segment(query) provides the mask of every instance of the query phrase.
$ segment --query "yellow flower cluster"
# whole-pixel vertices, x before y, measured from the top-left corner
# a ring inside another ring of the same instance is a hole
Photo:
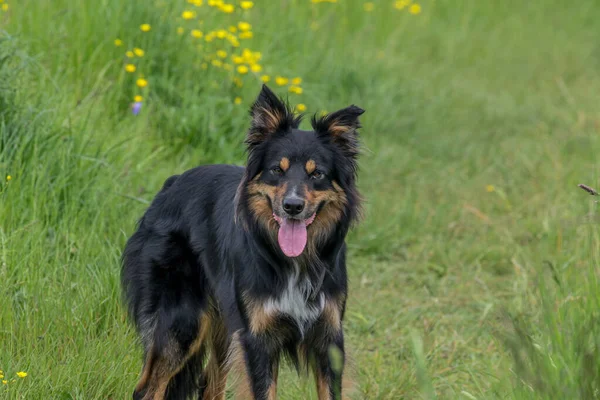
[[[136,58],[141,58],[145,56],[145,51],[138,47],[134,47],[134,48],[125,52],[125,54],[127,61],[124,66],[125,71],[128,73],[135,73],[138,69],[135,63],[134,64]],[[148,81],[140,74],[138,78],[135,82],[137,87],[141,89],[145,88],[148,84]],[[139,26],[142,32],[149,32],[151,29],[151,25],[146,23]],[[122,47],[124,44],[123,40],[119,38],[115,38],[113,42],[116,47]],[[134,95],[134,102],[141,102],[143,98],[141,95]]]
[[[173,11],[173,16],[177,22],[176,34],[182,36],[184,46],[188,46],[199,55],[193,64],[193,68],[205,70],[210,69],[225,76],[225,81],[231,82],[235,88],[243,87],[246,80],[253,79],[269,82],[272,78],[267,72],[269,68],[262,63],[262,54],[248,45],[254,36],[253,27],[243,17],[248,10],[253,10],[256,2],[248,0],[186,0],[186,5]],[[124,67],[127,76],[139,74],[144,64],[139,61],[146,54],[141,48],[131,48],[125,52],[126,60]],[[298,77],[292,79],[274,74],[275,85],[286,87],[289,92],[299,95],[303,93],[302,79]],[[148,90],[149,82],[141,74],[132,80],[135,88]],[[138,25],[142,33],[152,32],[152,26],[148,23]],[[233,104],[243,104],[243,99],[235,94],[234,89]],[[118,47],[125,46],[124,40],[114,39],[114,45]],[[210,26],[213,21],[228,22],[223,26]],[[142,98],[141,94],[135,94],[134,103],[141,103]],[[236,15],[236,17],[218,16],[213,12]],[[295,107],[300,113],[307,108],[302,104]]]
[[[234,4],[228,3],[222,0],[208,0],[207,3],[208,6],[216,8],[225,13],[230,14],[234,12],[236,8]],[[240,1],[240,8],[244,10],[248,10],[254,6],[254,3],[251,1]],[[195,12],[190,10],[185,10],[182,14],[183,18],[188,20],[196,18]],[[204,3],[203,0],[187,0],[188,3],[193,5],[197,7],[201,7]]]
[[[412,3],[412,1],[410,0],[398,0],[394,2],[394,7],[399,10],[402,10],[408,7],[408,11],[413,15],[417,15],[421,13],[422,9],[421,5],[417,3]]]
[[[4,11],[5,12],[9,11],[10,7],[8,3],[4,0],[0,0],[0,10]]]
[[[3,385],[7,385],[7,384],[16,382],[16,379],[14,378],[9,380],[8,377],[5,377],[4,371],[0,370],[0,379]],[[22,371],[16,373],[16,376],[22,379],[28,376],[28,375],[26,372]]]
[[[312,3],[337,3],[337,0],[311,0]]]

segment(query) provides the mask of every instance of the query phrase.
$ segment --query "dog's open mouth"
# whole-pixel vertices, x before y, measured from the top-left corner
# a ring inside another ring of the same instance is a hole
[[[291,257],[297,257],[302,254],[307,243],[307,226],[311,224],[315,219],[316,213],[315,213],[307,219],[301,220],[297,219],[283,218],[273,214],[274,219],[276,220],[280,227],[278,233],[278,242],[281,249],[286,256]]]

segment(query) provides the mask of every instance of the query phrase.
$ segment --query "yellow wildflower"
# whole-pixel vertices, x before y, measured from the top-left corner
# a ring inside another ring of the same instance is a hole
[[[4,385],[8,384],[8,381],[6,380],[2,380],[2,382]]]
[[[133,64],[126,64],[125,67],[126,72],[132,73],[136,71],[136,66]]]
[[[196,17],[196,13],[194,11],[186,10],[184,11],[183,11],[181,15],[183,19],[188,20],[192,19]]]
[[[21,372],[17,372],[17,376],[21,378],[25,378],[28,374],[26,372],[20,371]]]
[[[410,6],[409,11],[411,14],[416,15],[421,13],[421,6],[418,4],[414,4]]]
[[[263,68],[262,67],[260,64],[252,64],[250,67],[251,71],[256,73],[261,72]]]
[[[264,83],[268,83],[270,80],[270,76],[268,75],[263,75],[262,74],[261,79]]]
[[[236,33],[237,31],[237,27],[233,26],[231,26],[227,29],[232,33]]]
[[[247,32],[242,32],[239,34],[239,38],[242,39],[249,39],[253,37],[253,32],[249,31],[245,31]]]
[[[8,11],[9,9],[9,4],[6,3],[1,5],[3,6],[1,7],[3,11]]]
[[[123,41],[122,40],[117,38],[117,39],[114,40],[114,45],[118,47],[123,45]]]
[[[12,176],[11,175],[7,175],[6,178],[7,182],[8,181],[12,180]]]
[[[145,53],[144,50],[143,50],[139,48],[134,48],[133,50],[134,54],[138,57],[143,57]]]
[[[242,56],[245,60],[249,60],[252,59],[253,55],[251,51],[249,49],[245,48],[242,51]]]
[[[143,101],[143,97],[139,95],[135,95],[137,96],[134,96],[134,101],[137,102],[141,102]]]
[[[276,76],[275,81],[276,84],[280,86],[288,85],[289,79],[284,77],[278,76]]]
[[[222,29],[216,31],[216,35],[219,39],[223,39],[224,38],[228,35],[228,32],[226,30]]]
[[[403,9],[410,4],[410,0],[397,0],[394,5],[396,9],[402,10]]]
[[[216,67],[217,67],[217,68],[222,66],[223,64],[223,62],[221,60],[215,59],[211,61],[211,64]]]
[[[242,101],[241,97],[237,97],[234,99],[234,103],[237,105],[241,104],[242,102]]]
[[[237,72],[241,74],[246,74],[248,71],[248,67],[244,65],[239,65],[237,68]]]
[[[178,35],[182,35],[184,32],[184,28],[182,27],[178,27],[177,29],[177,33]]]
[[[258,61],[262,58],[262,53],[260,52],[253,52],[253,56],[257,62]]]
[[[300,103],[301,104],[297,104],[296,109],[298,112],[302,112],[306,111],[306,106],[304,104]]]
[[[226,58],[227,56],[227,52],[223,50],[218,50],[216,53],[216,55],[220,58]]]
[[[141,31],[146,32],[150,31],[151,29],[151,25],[146,23],[140,26]]]
[[[490,193],[495,191],[495,187],[492,185],[487,185],[486,187],[486,191]]]
[[[242,21],[238,23],[238,28],[242,31],[247,31],[251,30],[252,27],[250,23]]]
[[[129,58],[133,58],[135,56],[133,52],[132,51],[128,51],[127,50],[126,55]]]
[[[191,35],[195,38],[202,38],[203,34],[203,32],[197,29],[193,29],[192,31],[191,29]]]
[[[293,85],[289,87],[289,91],[292,93],[301,94],[303,93],[303,89],[302,88],[298,86]]]
[[[136,83],[138,87],[143,88],[147,86],[148,84],[147,80],[143,78],[138,78],[140,79],[137,79]]]
[[[244,63],[244,58],[241,56],[234,56],[233,55],[232,60],[235,64],[240,64]]]
[[[300,85],[302,82],[302,78],[298,77],[296,77],[291,80],[292,85]]]
[[[192,4],[198,7],[202,6],[203,2],[203,0],[188,0],[188,3]]]
[[[241,1],[240,4],[241,8],[244,9],[249,9],[253,7],[254,5],[255,4],[251,1]]]
[[[365,12],[370,12],[374,10],[374,3],[372,2],[368,2],[363,5]]]
[[[235,7],[231,4],[224,4],[220,6],[220,10],[226,13],[233,13],[235,9]]]

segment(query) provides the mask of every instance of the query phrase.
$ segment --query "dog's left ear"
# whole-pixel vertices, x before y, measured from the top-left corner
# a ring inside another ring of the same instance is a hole
[[[313,115],[312,122],[313,129],[320,135],[326,135],[330,137],[333,143],[337,145],[343,151],[346,156],[353,157],[357,157],[359,150],[359,145],[357,129],[361,128],[359,117],[366,111],[357,106],[353,105],[324,116],[318,119]]]
[[[255,102],[251,107],[250,114],[252,118],[251,127],[247,135],[246,144],[251,148],[263,142],[276,133],[284,133],[299,126],[301,119],[301,115],[295,115],[286,102],[279,98],[264,84]]]

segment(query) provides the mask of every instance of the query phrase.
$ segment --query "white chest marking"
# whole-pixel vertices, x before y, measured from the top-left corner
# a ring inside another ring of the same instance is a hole
[[[290,316],[296,323],[302,335],[317,319],[321,314],[324,308],[325,302],[325,298],[323,292],[319,295],[318,299],[310,300],[313,290],[311,283],[307,278],[299,279],[298,267],[296,273],[289,277],[288,284],[284,291],[276,298],[272,298],[266,301],[265,306],[265,310],[269,313],[280,313]]]

